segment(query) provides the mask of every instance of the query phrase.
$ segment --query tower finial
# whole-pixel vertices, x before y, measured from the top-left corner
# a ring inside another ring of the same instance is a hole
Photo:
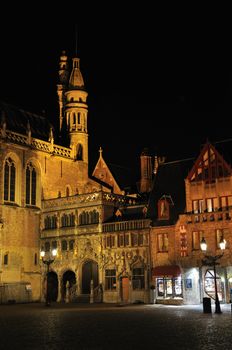
[[[77,50],[78,36],[78,26],[76,22],[75,27],[75,54],[77,58]]]
[[[99,152],[101,158],[102,156],[102,154],[103,150],[101,146],[100,145]]]

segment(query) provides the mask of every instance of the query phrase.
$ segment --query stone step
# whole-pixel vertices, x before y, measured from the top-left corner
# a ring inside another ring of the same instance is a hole
[[[90,295],[88,294],[81,294],[77,296],[76,296],[74,300],[73,301],[73,302],[80,303],[90,303]]]

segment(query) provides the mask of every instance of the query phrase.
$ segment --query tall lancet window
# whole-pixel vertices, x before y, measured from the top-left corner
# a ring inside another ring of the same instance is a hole
[[[83,146],[80,144],[77,145],[77,150],[76,159],[79,160],[83,160]]]
[[[6,201],[15,202],[15,194],[16,174],[16,169],[15,164],[11,158],[7,158],[5,162],[4,173],[4,200]]]
[[[32,163],[30,163],[27,165],[26,172],[26,204],[31,205],[36,205],[36,171]]]

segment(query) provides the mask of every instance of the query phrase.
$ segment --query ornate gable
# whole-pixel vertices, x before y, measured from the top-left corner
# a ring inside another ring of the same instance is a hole
[[[215,182],[215,179],[225,177],[231,176],[231,168],[211,143],[206,143],[201,152],[193,167],[189,173],[187,178],[190,182],[197,181],[204,181],[207,183],[211,183]]]
[[[116,194],[123,194],[123,192],[120,188],[110,170],[102,156],[102,149],[100,146],[99,153],[99,158],[94,170],[92,174],[92,176],[111,186],[113,188],[113,192]]]

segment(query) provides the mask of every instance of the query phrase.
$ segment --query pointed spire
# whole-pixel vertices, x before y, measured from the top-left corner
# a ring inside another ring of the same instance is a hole
[[[84,87],[84,82],[80,69],[80,59],[76,57],[74,57],[73,60],[73,66],[69,81],[69,89],[83,89]]]

